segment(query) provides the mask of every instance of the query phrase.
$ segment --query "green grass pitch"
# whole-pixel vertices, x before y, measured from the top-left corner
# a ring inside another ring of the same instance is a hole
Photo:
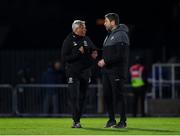
[[[127,120],[127,128],[123,129],[107,128],[103,128],[106,122],[107,122],[107,118],[82,118],[81,121],[83,128],[77,128],[79,129],[71,128],[72,123],[72,119],[70,118],[0,118],[0,135],[180,135],[180,118],[176,117],[165,117],[167,118],[160,117],[152,118],[154,117],[148,118],[135,118],[129,117]]]

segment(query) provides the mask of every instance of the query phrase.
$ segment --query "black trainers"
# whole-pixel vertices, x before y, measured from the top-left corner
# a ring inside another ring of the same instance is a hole
[[[81,122],[74,122],[72,126],[72,128],[82,128],[81,124],[79,123]]]
[[[120,122],[115,126],[112,128],[127,128],[127,123],[125,122]]]
[[[116,120],[110,120],[106,123],[105,128],[109,128],[115,126],[116,124]]]

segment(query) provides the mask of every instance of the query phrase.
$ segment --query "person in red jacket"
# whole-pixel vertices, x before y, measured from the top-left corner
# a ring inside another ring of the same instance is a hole
[[[142,58],[140,56],[136,56],[135,61],[135,63],[131,66],[129,70],[131,79],[131,83],[132,91],[134,96],[133,105],[133,116],[135,117],[137,116],[138,102],[140,99],[141,105],[140,103],[141,109],[141,116],[145,116],[144,105],[145,98],[145,94],[146,88],[145,90],[146,82],[145,69],[143,64],[142,62]]]

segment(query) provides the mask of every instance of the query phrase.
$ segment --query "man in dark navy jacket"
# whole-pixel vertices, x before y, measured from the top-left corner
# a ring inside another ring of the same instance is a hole
[[[114,13],[109,13],[105,15],[105,22],[104,24],[108,33],[108,34],[104,41],[102,59],[98,62],[98,66],[102,68],[103,76],[103,83],[104,97],[107,109],[109,116],[109,120],[105,126],[106,127],[108,127],[125,128],[127,124],[126,123],[125,101],[124,93],[125,91],[124,85],[127,77],[128,67],[129,44],[129,38],[128,33],[129,31],[127,26],[123,24],[119,24],[119,18],[118,14]],[[116,125],[115,114],[115,103],[121,104],[118,110],[120,113],[120,120]]]

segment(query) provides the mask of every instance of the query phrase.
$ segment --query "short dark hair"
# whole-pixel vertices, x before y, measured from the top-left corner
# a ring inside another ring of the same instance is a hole
[[[113,21],[114,20],[116,25],[120,24],[119,23],[119,15],[116,13],[109,13],[105,15],[106,16],[104,17],[109,19],[109,21]]]

